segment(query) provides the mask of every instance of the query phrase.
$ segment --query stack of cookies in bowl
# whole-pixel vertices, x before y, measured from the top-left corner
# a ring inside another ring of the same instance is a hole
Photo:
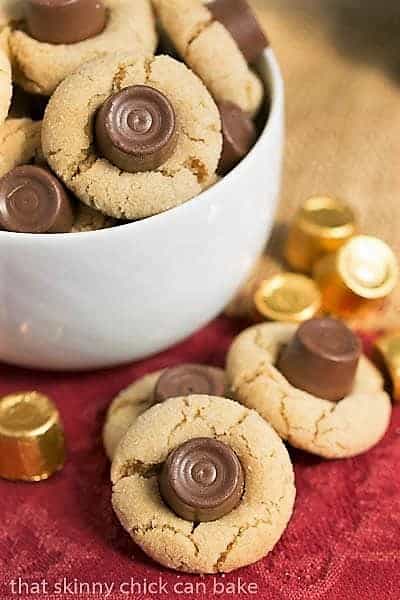
[[[4,275],[0,300],[5,307],[0,316],[0,359],[13,364],[46,369],[79,369],[108,367],[144,357],[173,345],[213,319],[226,305],[247,276],[271,233],[279,194],[284,132],[284,89],[279,64],[246,0],[218,0],[207,4],[199,0],[0,0],[0,75],[2,79],[0,105],[0,268]]]
[[[245,0],[219,0],[207,5],[198,0],[185,1],[115,0],[2,0],[1,5],[1,72],[0,137],[2,141],[0,160],[0,226],[3,230],[22,233],[63,233],[96,230],[152,216],[183,204],[211,186],[235,167],[254,145],[258,136],[255,120],[266,98],[265,85],[252,67],[267,48],[267,40]],[[164,54],[167,48],[173,56]]]

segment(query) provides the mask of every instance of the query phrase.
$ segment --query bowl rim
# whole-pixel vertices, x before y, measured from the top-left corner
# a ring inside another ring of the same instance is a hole
[[[204,203],[205,199],[218,191],[227,181],[231,182],[236,177],[240,177],[242,172],[262,147],[263,142],[269,135],[272,123],[280,105],[284,102],[284,89],[282,76],[278,61],[272,48],[268,47],[259,60],[259,64],[265,63],[266,73],[263,79],[269,84],[270,98],[270,107],[268,118],[254,146],[233,170],[207,189],[202,191],[198,195],[179,205],[160,213],[141,219],[117,226],[95,230],[72,233],[71,232],[54,234],[44,233],[39,234],[4,231],[0,231],[0,241],[29,241],[33,243],[44,243],[55,244],[63,242],[68,239],[74,240],[82,238],[95,240],[105,236],[109,237],[136,228],[144,228],[164,219],[173,218],[178,213],[192,208],[200,202]]]

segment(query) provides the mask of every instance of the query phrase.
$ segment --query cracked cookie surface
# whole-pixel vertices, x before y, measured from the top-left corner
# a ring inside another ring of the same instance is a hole
[[[122,438],[140,414],[144,412],[154,404],[153,392],[157,382],[163,371],[160,370],[153,373],[148,374],[142,377],[120,392],[111,403],[108,410],[103,430],[103,441],[106,453],[111,461],[118,445]],[[225,373],[222,369],[215,368],[218,372]]]
[[[150,0],[104,0],[108,13],[108,19],[104,31],[95,37],[73,44],[48,44],[35,40],[25,32],[23,22],[20,29],[16,29],[11,33],[9,42],[13,63],[15,80],[27,91],[50,96],[59,83],[82,64],[90,60],[112,53],[120,51],[130,52],[134,55],[146,53],[151,54],[155,51],[157,44],[155,21]]]
[[[264,96],[263,84],[259,78],[249,67],[242,53],[231,35],[225,27],[214,19],[212,14],[205,4],[198,0],[153,0],[154,7],[164,30],[182,58],[204,82],[217,101],[232,101],[246,112],[254,115],[260,107]]]
[[[148,57],[116,54],[87,63],[61,83],[51,98],[44,117],[42,139],[44,153],[50,165],[67,186],[85,203],[115,218],[138,219],[159,213],[183,203],[198,194],[209,185],[215,174],[222,148],[221,124],[218,110],[208,91],[197,76],[181,63],[167,56]],[[130,86],[140,84],[149,85],[164,93],[174,106],[177,119],[178,140],[176,150],[164,164],[152,171],[133,173],[124,172],[97,155],[93,137],[93,119],[98,109],[110,95]]]
[[[174,398],[154,406],[138,417],[117,448],[112,467],[114,509],[121,523],[140,547],[156,561],[168,567],[186,572],[203,573],[228,572],[256,561],[267,555],[281,537],[292,514],[295,494],[293,469],[286,449],[274,430],[257,414],[230,400],[216,397],[194,395],[183,398]],[[178,517],[161,499],[158,486],[157,472],[172,450],[186,441],[196,437],[211,437],[231,446],[241,461],[245,474],[245,491],[239,506],[224,517],[212,522],[194,523]]]
[[[382,438],[389,424],[391,412],[390,398],[383,389],[383,381],[381,375],[367,358],[362,356],[359,363],[352,393],[339,402],[335,403],[314,396],[292,386],[275,366],[280,350],[293,336],[297,326],[290,324],[268,323],[249,328],[235,339],[229,351],[227,361],[227,376],[235,398],[244,405],[254,409],[272,425],[281,437],[294,446],[323,457],[333,459],[355,456],[368,450]]]

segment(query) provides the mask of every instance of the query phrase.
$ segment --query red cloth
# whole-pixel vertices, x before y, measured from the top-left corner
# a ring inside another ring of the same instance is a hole
[[[107,405],[119,390],[144,373],[184,361],[193,361],[222,365],[227,348],[240,326],[225,318],[220,318],[182,344],[152,359],[117,369],[81,374],[53,374],[32,372],[4,366],[0,366],[0,394],[35,388],[53,397],[59,406],[65,425],[69,454],[64,470],[48,481],[37,484],[0,482],[0,600],[18,597],[39,598],[106,598],[105,583],[114,585],[109,598],[214,598],[252,597],[273,600],[399,600],[400,593],[400,407],[395,408],[390,429],[384,440],[372,451],[355,459],[330,462],[296,451],[291,451],[296,470],[297,494],[295,512],[287,530],[272,553],[257,564],[228,575],[200,577],[180,575],[162,568],[150,560],[134,545],[113,514],[110,502],[109,465],[103,452],[100,434]],[[127,592],[131,578],[142,587],[142,593],[120,594],[120,585],[125,582],[122,592]],[[243,586],[236,595],[228,592],[242,583],[252,583],[255,594],[244,594]],[[90,584],[90,595],[79,594],[78,585]],[[204,584],[195,592],[190,589],[200,582]],[[156,592],[160,576],[164,588]],[[28,583],[32,593],[23,595]],[[154,584],[146,593],[145,582]],[[188,586],[182,595],[183,585]]]

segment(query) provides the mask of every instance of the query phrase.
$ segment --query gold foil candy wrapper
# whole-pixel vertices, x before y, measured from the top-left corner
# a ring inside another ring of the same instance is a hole
[[[400,330],[389,333],[378,338],[374,345],[374,352],[376,361],[379,366],[390,383],[391,392],[395,401],[400,403]]]
[[[63,467],[65,457],[64,435],[58,411],[50,399],[46,396],[34,391],[30,391],[6,396],[0,399],[0,477],[11,480],[38,481],[46,479]]]
[[[356,236],[351,239],[334,254],[325,256],[318,261],[314,268],[313,274],[315,280],[321,289],[323,310],[329,313],[345,318],[352,318],[364,315],[372,310],[379,310],[398,282],[398,266],[396,257],[390,247],[382,240],[369,236]]]
[[[311,273],[316,261],[325,255],[335,252],[355,234],[356,228],[356,221],[354,213],[348,205],[336,199],[322,196],[309,198],[299,209],[289,230],[284,252],[287,262],[294,270],[306,273]]]
[[[313,280],[306,276],[292,273],[283,273],[274,276],[262,282],[254,296],[254,302],[258,313],[267,319],[277,321],[300,323],[313,317],[319,313],[321,306],[321,295],[319,290]]]

